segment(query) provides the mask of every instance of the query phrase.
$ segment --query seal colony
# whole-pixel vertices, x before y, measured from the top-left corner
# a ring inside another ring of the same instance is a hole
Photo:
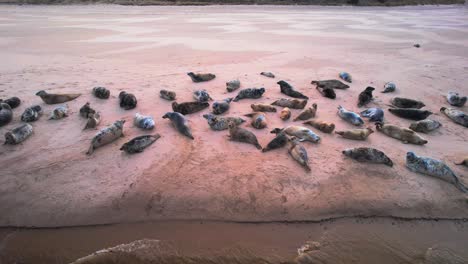
[[[428,119],[432,112],[421,108],[426,106],[422,101],[411,98],[399,97],[389,98],[390,105],[389,112],[398,117],[413,120],[409,128],[384,122],[384,109],[377,107],[372,107],[356,113],[339,104],[337,114],[343,121],[359,128],[335,130],[336,125],[326,120],[315,119],[319,115],[317,103],[306,107],[310,97],[283,80],[277,81],[281,94],[289,98],[274,98],[272,104],[270,96],[262,100],[263,95],[269,90],[264,87],[240,89],[240,80],[234,79],[225,83],[228,94],[238,90],[236,97],[213,99],[206,89],[194,89],[192,95],[194,101],[177,103],[176,92],[164,89],[158,91],[161,100],[173,101],[167,104],[172,110],[165,113],[161,118],[169,120],[178,133],[192,140],[195,139],[187,116],[209,109],[212,99],[211,113],[198,114],[206,119],[208,127],[214,131],[228,130],[229,141],[251,144],[264,153],[286,148],[290,157],[308,172],[312,171],[306,144],[326,144],[314,130],[327,134],[326,139],[340,137],[353,140],[360,140],[364,145],[374,131],[370,126],[362,127],[366,122],[361,117],[368,118],[368,124],[374,122],[377,131],[406,144],[425,145],[430,142],[417,133],[429,133],[438,129],[444,129],[441,121]],[[466,186],[444,162],[430,158],[418,156],[412,152],[406,154],[406,166],[410,171],[439,178],[452,184],[463,192],[467,192]],[[33,127],[31,123],[39,120],[44,111],[42,105],[32,105],[24,110],[20,119],[24,123],[5,133],[5,144],[15,145],[23,142],[33,134]],[[91,155],[95,150],[119,139],[125,136],[123,132],[125,120],[121,119],[106,127],[101,128],[92,138],[86,154]],[[342,150],[342,155],[363,163],[383,164],[390,167],[394,166],[392,159],[380,150],[368,147],[359,147]],[[54,108],[49,119],[61,119],[74,113],[63,103],[77,99],[82,94],[76,93],[55,94],[41,90],[36,93],[45,104],[64,104]],[[120,150],[129,154],[140,153],[163,137],[158,133],[136,137],[121,145]],[[336,100],[335,90],[345,93],[351,86],[335,79],[312,81],[321,95]],[[14,120],[14,110],[22,101],[17,97],[11,97],[0,101],[0,126],[7,125]],[[288,123],[283,126],[269,129],[274,136],[264,148],[251,130],[241,127],[246,126],[259,129],[257,133],[267,134],[262,129],[268,127],[269,118],[278,118]],[[91,107],[91,103],[87,102],[79,110],[79,115],[87,120],[85,129],[98,128],[102,117],[99,111]],[[468,128],[468,115],[460,109],[442,106],[439,112],[455,123]],[[156,130],[156,123],[152,116],[134,113],[133,120],[134,127],[144,130]],[[247,99],[252,102],[248,104],[253,112],[246,108],[242,115],[251,118],[249,125],[245,125],[246,120],[236,116],[225,116],[230,110],[232,104]],[[138,100],[134,94],[121,91],[117,98],[122,109],[129,110],[136,108]],[[357,108],[375,102],[372,92],[376,89],[368,85],[357,97]],[[450,91],[446,97],[446,101],[450,106],[463,107],[467,101],[466,97]],[[209,73],[197,73],[189,72],[188,75],[194,83],[206,82],[214,79],[216,75]],[[100,86],[92,88],[91,94],[98,99],[109,99],[112,91]],[[386,82],[382,94],[393,93],[396,89],[396,83]],[[337,75],[344,81],[351,84],[352,80],[351,74],[342,72]],[[468,165],[468,158],[453,160],[453,164]],[[260,74],[270,78],[275,78],[274,74],[266,71]],[[288,121],[293,115],[292,111],[296,112],[292,121]],[[291,122],[301,122],[305,127]]]

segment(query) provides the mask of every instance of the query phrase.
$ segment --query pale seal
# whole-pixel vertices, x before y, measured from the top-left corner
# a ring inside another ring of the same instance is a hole
[[[368,136],[374,132],[372,128],[368,127],[369,128],[361,129],[353,129],[341,131],[335,131],[335,133],[347,139],[358,140],[366,140]]]
[[[335,128],[335,124],[323,121],[317,120],[309,120],[303,123],[304,124],[309,125],[325,133],[332,133]]]
[[[428,143],[428,141],[422,137],[412,130],[394,125],[390,124],[384,124],[380,122],[376,122],[376,129],[381,132],[388,136],[399,140],[406,144],[410,143],[413,144],[419,145],[423,145]]]
[[[309,141],[315,143],[316,143],[320,142],[321,138],[311,130],[305,127],[292,125],[293,126],[288,126],[282,129],[278,128],[273,129],[270,133],[272,133],[277,134],[282,132],[290,136],[293,136],[297,138],[301,141]]]
[[[291,116],[291,110],[287,107],[286,107],[282,109],[280,113],[280,119],[284,121],[288,120]]]
[[[306,105],[308,101],[308,100],[295,99],[281,98],[270,104],[273,105],[284,107],[287,107],[293,109],[303,109]]]
[[[30,124],[26,123],[20,126],[15,128],[11,131],[7,132],[5,135],[5,140],[4,144],[9,144],[13,145],[18,144],[22,142],[28,138],[32,133],[33,132],[33,128]]]
[[[4,103],[0,103],[0,127],[5,125],[12,121],[13,116],[13,113],[9,104]]]
[[[123,132],[123,128],[125,121],[126,120],[118,120],[111,125],[102,129],[92,138],[90,146],[87,152],[86,153],[87,155],[91,155],[94,151],[96,149],[100,147],[110,143],[124,136]]]
[[[280,85],[280,87],[281,93],[282,93],[294,98],[304,99],[308,99],[308,97],[299,92],[300,91],[295,90],[295,88],[285,81],[282,80],[276,83],[279,85]]]
[[[349,148],[342,151],[344,155],[353,159],[360,162],[366,162],[380,164],[384,164],[391,167],[393,166],[393,164],[392,160],[381,151],[374,148],[362,147],[358,148]]]
[[[236,79],[237,80],[233,80],[226,82],[226,88],[228,92],[232,92],[240,88],[240,81]]]
[[[340,78],[345,81],[349,83],[352,83],[352,77],[349,73],[345,72],[340,72],[339,75]]]
[[[383,122],[384,116],[384,111],[380,108],[368,108],[360,113],[362,117],[366,117],[369,118],[369,121],[374,122]]]
[[[384,91],[383,89],[382,93],[386,93],[393,92],[396,90],[396,84],[392,82],[388,82],[384,84]]]
[[[317,108],[317,104],[315,103],[313,103],[312,106],[307,108],[299,113],[299,115],[294,118],[293,121],[303,120],[303,121],[314,117],[316,116]]]
[[[108,99],[110,95],[110,91],[107,88],[103,87],[94,87],[92,91],[92,94],[96,97],[100,99]]]
[[[90,107],[90,103],[88,102],[86,102],[85,105],[82,106],[79,111],[80,115],[81,116],[85,118],[88,118],[89,115],[92,114],[96,113],[96,111]]]
[[[193,98],[198,102],[207,102],[213,100],[209,94],[205,89],[201,90],[197,90],[193,92]]]
[[[263,76],[271,78],[275,78],[275,75],[273,73],[269,72],[261,72],[260,75],[264,75]]]
[[[393,114],[399,117],[412,120],[416,120],[417,121],[426,119],[429,116],[434,113],[427,110],[423,110],[414,108],[391,108],[387,109]]]
[[[406,98],[399,97],[395,97],[391,99],[390,102],[393,106],[400,108],[415,108],[419,109],[425,106],[426,105],[422,102],[417,100]]]
[[[239,125],[245,122],[245,120],[239,117],[222,117],[216,116],[212,114],[204,114],[203,117],[208,120],[207,121],[209,125],[212,130],[219,131],[228,129],[228,123],[231,121],[235,123],[237,125]]]
[[[266,127],[267,125],[267,119],[265,113],[261,112],[256,112],[248,114],[247,114],[244,116],[251,117],[251,126],[257,129],[262,129]]]
[[[172,108],[174,112],[178,112],[184,115],[191,114],[202,110],[209,107],[209,103],[207,102],[185,102],[181,103],[173,102],[172,104]]]
[[[262,152],[266,152],[271,150],[280,148],[286,145],[288,141],[288,139],[285,133],[278,133],[273,140],[270,141],[265,148],[262,149]]]
[[[465,104],[467,100],[467,96],[461,96],[456,92],[448,92],[447,96],[446,97],[449,104],[453,106],[459,107],[463,107]]]
[[[69,109],[68,110],[68,105],[61,105],[63,106],[59,106],[52,110],[51,115],[50,114],[49,120],[58,120],[63,118],[68,117],[68,113]]]
[[[450,119],[454,122],[465,127],[468,127],[468,115],[462,111],[450,108],[443,107],[439,110],[443,113]]]
[[[163,89],[161,90],[160,91],[160,97],[166,100],[171,101],[175,100],[176,98],[176,93],[173,91]]]
[[[12,109],[16,108],[17,107],[21,104],[21,102],[20,98],[16,97],[12,97],[4,100],[0,99],[0,103],[4,103],[8,104],[11,108]]]
[[[212,105],[212,110],[213,114],[218,114],[216,115],[222,114],[228,111],[230,107],[230,104],[233,99],[234,98],[227,98],[221,101],[215,101]]]
[[[248,88],[240,90],[238,94],[234,99],[233,101],[236,102],[242,99],[250,98],[251,99],[257,99],[261,97],[264,93],[265,92],[265,88],[261,87],[263,88]]]
[[[309,161],[307,152],[305,148],[299,143],[299,139],[293,136],[289,138],[289,141],[290,145],[288,148],[288,152],[293,159],[295,160],[308,171],[312,171],[309,165]]]
[[[191,79],[192,81],[196,83],[209,81],[214,79],[216,76],[215,74],[209,73],[200,73],[196,74],[192,72],[188,72],[187,74]]]
[[[193,140],[194,138],[192,135],[191,129],[189,126],[188,120],[185,117],[185,116],[177,112],[167,112],[162,118],[166,119],[170,119],[173,125],[180,133]]]
[[[257,104],[251,104],[251,107],[253,111],[258,112],[277,112],[277,110],[274,106],[267,104],[259,103]]]
[[[428,133],[435,130],[443,125],[439,122],[435,120],[429,119],[425,119],[423,120],[411,123],[409,127],[412,130],[417,132]]]
[[[360,107],[364,106],[372,101],[373,97],[372,92],[376,89],[373,87],[368,86],[364,91],[359,94],[358,99],[358,107]]]
[[[133,94],[123,91],[119,93],[120,107],[124,108],[125,110],[129,110],[135,108],[137,105],[137,100],[135,96]]]
[[[229,126],[229,140],[234,141],[246,143],[254,145],[258,149],[262,149],[262,148],[257,139],[255,135],[251,132],[250,131],[240,127],[234,122],[233,121],[229,121],[228,128]]]
[[[340,105],[338,107],[338,115],[344,120],[356,126],[359,126],[364,124],[364,122],[360,116],[358,114],[351,111],[346,110],[345,108]]]
[[[46,91],[42,90],[38,92],[37,91],[36,95],[41,97],[42,100],[47,104],[57,104],[62,103],[73,100],[80,96],[82,94],[48,94]]]
[[[136,113],[134,119],[134,125],[139,128],[146,130],[150,130],[154,129],[155,125],[154,119],[150,116],[146,116],[139,114],[141,113]]]
[[[434,159],[427,157],[418,156],[412,152],[407,152],[406,159],[406,165],[411,171],[434,177],[453,184],[460,190],[466,194],[468,191],[467,187],[466,187],[449,167],[443,162],[439,160]]]
[[[41,106],[37,105],[34,105],[34,106],[26,108],[21,117],[21,120],[24,122],[33,122],[38,120],[39,119],[43,112]]]
[[[349,87],[349,86],[338,80],[333,79],[331,80],[314,80],[310,83],[317,85],[317,87],[325,88],[338,89],[348,89]]]
[[[128,142],[124,143],[120,149],[122,151],[124,151],[129,154],[139,153],[143,152],[144,149],[152,144],[161,137],[158,133],[154,135],[148,135],[138,136],[132,139]]]

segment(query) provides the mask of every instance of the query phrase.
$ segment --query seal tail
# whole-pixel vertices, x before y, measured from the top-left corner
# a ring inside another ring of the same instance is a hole
[[[307,172],[310,172],[311,170],[310,166],[308,166],[310,165],[306,163],[305,162],[304,167]]]
[[[455,185],[458,189],[464,193],[468,193],[468,189],[464,184],[459,181],[461,180],[458,180],[455,184]]]
[[[87,152],[86,153],[87,155],[91,155],[94,151],[94,146],[91,144]]]
[[[270,150],[271,149],[265,148],[264,149],[263,147],[262,152],[266,152]]]
[[[262,147],[258,142],[254,145],[258,148],[256,149],[261,149],[262,151]]]

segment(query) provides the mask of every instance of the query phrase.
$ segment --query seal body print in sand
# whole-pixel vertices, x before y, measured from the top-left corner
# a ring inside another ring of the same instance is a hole
[[[419,109],[425,106],[426,105],[422,102],[417,100],[406,98],[399,97],[395,97],[391,99],[390,102],[393,106],[400,108],[414,108]]]
[[[229,134],[228,136],[231,141],[236,141],[250,144],[254,145],[257,149],[262,149],[262,148],[257,139],[255,135],[251,132],[250,131],[240,127],[233,122],[234,121],[229,121],[228,125],[229,129]]]
[[[215,101],[212,105],[212,110],[213,114],[218,114],[216,115],[222,114],[228,111],[230,107],[230,104],[233,99],[232,98],[228,98],[221,101]]]
[[[340,72],[339,75],[340,78],[345,81],[349,83],[352,83],[352,77],[349,73],[345,72]]]
[[[293,126],[289,126],[282,129],[280,128],[276,128],[271,131],[271,133],[277,134],[282,132],[290,136],[295,136],[298,140],[303,141],[309,141],[315,143],[316,143],[320,142],[321,138],[311,130],[305,127],[292,125]]]
[[[134,109],[137,105],[137,101],[136,97],[133,94],[123,91],[119,93],[120,107],[126,110]]]
[[[96,97],[100,99],[108,99],[110,95],[110,91],[107,88],[103,87],[94,87],[92,91],[92,94]]]
[[[307,99],[309,98],[293,88],[290,84],[285,81],[282,80],[276,83],[279,85],[280,85],[280,87],[281,93],[282,93],[291,97],[296,98],[303,99]]]
[[[448,92],[447,97],[446,95],[447,101],[448,103],[453,106],[459,107],[463,107],[465,104],[467,100],[467,96],[461,96],[456,92]]]
[[[340,131],[335,131],[335,133],[342,136],[343,138],[357,140],[366,140],[368,136],[374,132],[372,128],[368,127],[369,128],[361,129],[355,129]]]
[[[369,121],[374,122],[383,122],[384,116],[384,111],[380,108],[370,108],[365,110],[360,113],[362,117],[366,117],[369,118]]]
[[[417,132],[428,133],[435,130],[443,125],[439,122],[435,120],[429,119],[425,119],[423,120],[411,123],[409,128],[412,130]]]
[[[346,149],[342,152],[344,155],[360,162],[366,162],[371,163],[384,164],[391,167],[393,166],[393,163],[391,159],[383,152],[374,148],[361,147],[359,148],[352,148]]]
[[[95,150],[96,149],[100,147],[110,143],[124,136],[123,132],[123,128],[125,121],[126,120],[118,120],[111,125],[102,129],[92,138],[90,146],[87,152],[86,153],[87,155],[91,155]]]
[[[251,104],[251,107],[253,111],[258,112],[277,112],[277,110],[274,106],[267,104],[257,103],[259,104]]]
[[[146,130],[150,130],[154,128],[155,127],[155,123],[153,118],[150,116],[145,116],[138,113],[136,113],[134,119],[134,125],[139,128]]]
[[[187,102],[181,103],[173,102],[172,104],[172,108],[174,112],[176,112],[180,113],[184,115],[195,113],[209,107],[209,103],[205,102]]]
[[[247,114],[244,116],[251,117],[251,124],[253,128],[260,129],[265,128],[267,125],[267,119],[265,113],[261,112],[256,112],[248,114]]]
[[[294,137],[290,137],[289,140],[288,152],[293,159],[297,161],[300,165],[304,167],[306,171],[311,171],[311,169],[309,165],[309,160],[308,155],[306,150],[300,143],[298,138]]]
[[[17,107],[21,104],[21,102],[20,98],[16,97],[12,97],[4,100],[0,99],[0,103],[4,103],[9,105],[11,109],[13,109]]]
[[[344,120],[356,126],[359,126],[364,124],[364,122],[360,116],[358,114],[351,111],[346,110],[345,108],[340,105],[339,107],[338,105],[338,115]]]
[[[317,87],[335,89],[348,89],[349,87],[349,86],[338,80],[333,79],[331,80],[323,80],[319,81],[315,80],[311,82],[311,84],[315,84]]]
[[[261,98],[265,91],[265,88],[247,88],[239,91],[238,95],[235,97],[233,101],[236,102],[242,99],[256,99]]]
[[[124,151],[129,154],[139,153],[143,152],[143,150],[152,144],[161,137],[158,133],[154,135],[147,135],[139,136],[134,138],[128,142],[124,143],[120,149],[120,150]]]
[[[468,115],[462,111],[455,109],[443,107],[439,110],[454,122],[465,127],[468,127]]]
[[[237,80],[233,80],[226,82],[226,89],[228,92],[232,92],[240,88],[240,81],[236,79]]]
[[[197,74],[192,72],[188,72],[187,74],[191,79],[192,81],[196,83],[209,81],[214,79],[215,77],[216,79],[216,75],[211,73],[197,73]]]
[[[5,125],[9,123],[12,119],[13,117],[13,113],[11,109],[10,105],[9,105],[5,103],[0,103],[0,127]]]
[[[388,136],[399,140],[406,144],[409,143],[419,145],[423,145],[428,143],[428,141],[422,137],[412,130],[394,125],[390,124],[385,124],[378,122],[376,124],[376,129],[381,132]]]
[[[34,105],[34,106],[26,108],[23,113],[21,117],[21,121],[26,122],[33,122],[38,120],[43,113],[41,106],[38,105]]]
[[[306,105],[308,101],[306,100],[297,99],[293,99],[281,98],[270,104],[273,105],[284,107],[287,107],[291,109],[303,109]]]
[[[11,131],[7,132],[5,135],[5,143],[3,144],[8,144],[13,145],[18,144],[22,142],[28,138],[32,133],[33,132],[33,128],[30,124],[26,123],[16,128],[15,128]]]
[[[35,94],[40,97],[43,101],[44,103],[49,104],[57,104],[67,102],[75,99],[81,95],[82,94],[50,94],[43,90],[40,91]]]
[[[294,118],[293,121],[304,120],[306,120],[312,118],[316,116],[317,108],[317,104],[315,103],[313,103],[312,106],[300,112],[299,115]]]
[[[325,133],[332,133],[335,128],[335,124],[333,123],[323,121],[319,120],[309,120],[303,123],[304,124],[309,125]]]
[[[171,101],[175,100],[176,98],[176,93],[173,91],[171,91],[163,89],[164,90],[160,90],[160,97],[166,100]]]
[[[239,125],[245,122],[245,120],[239,117],[224,117],[216,116],[212,114],[204,114],[203,117],[207,120],[208,124],[212,130],[219,131],[228,129],[228,123],[232,121],[235,125]]]
[[[390,108],[389,111],[390,112],[395,115],[399,117],[417,121],[425,119],[433,113],[427,110],[423,110],[414,108]]]
[[[193,140],[194,138],[191,131],[188,121],[185,117],[185,116],[177,112],[168,112],[161,118],[165,119],[169,119],[173,125],[180,133]]]
[[[455,174],[446,164],[439,160],[433,159],[432,158],[419,156],[412,152],[407,152],[406,159],[406,165],[411,171],[434,177],[453,184],[460,190],[465,193],[467,193],[468,189],[460,180]]]
[[[206,90],[197,90],[193,92],[193,97],[195,101],[200,102],[209,102],[207,101],[213,100],[209,94]]]

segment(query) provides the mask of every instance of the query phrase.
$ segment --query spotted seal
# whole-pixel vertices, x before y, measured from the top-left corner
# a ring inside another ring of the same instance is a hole
[[[281,98],[270,104],[273,105],[284,107],[287,107],[293,109],[303,109],[306,105],[308,101],[308,100],[295,99]]]
[[[346,110],[345,108],[340,105],[338,107],[338,115],[344,120],[356,126],[359,126],[364,124],[364,122],[360,116],[358,114],[351,111]]]
[[[364,91],[359,94],[358,99],[358,107],[360,107],[364,106],[372,101],[373,97],[372,92],[376,89],[373,87],[368,86]]]
[[[360,148],[349,148],[342,151],[344,155],[353,159],[360,162],[366,162],[380,164],[384,164],[391,167],[393,166],[393,163],[391,159],[383,152],[374,148],[362,147],[358,147]]]
[[[229,140],[234,141],[246,143],[254,145],[258,149],[262,149],[262,148],[257,139],[254,133],[250,132],[250,131],[240,127],[234,122],[233,121],[229,121],[228,125],[229,131]]]
[[[278,133],[274,138],[274,139],[269,142],[266,147],[262,149],[262,152],[266,152],[271,150],[280,148],[286,145],[288,141],[288,139],[285,133]]]
[[[176,98],[176,93],[174,91],[166,90],[167,89],[163,89],[161,90],[160,91],[160,97],[166,100],[171,101],[175,100]]]
[[[68,110],[68,105],[61,105],[63,106],[59,106],[52,110],[51,114],[49,118],[49,120],[58,120],[63,118],[68,117],[68,113],[69,109]]]
[[[192,135],[191,129],[189,125],[188,121],[185,116],[180,113],[176,112],[168,112],[161,118],[166,119],[170,119],[173,125],[180,133],[193,140],[194,138]]]
[[[287,107],[285,107],[285,109],[284,107],[280,113],[280,119],[284,121],[288,120],[291,116],[291,110]]]
[[[277,134],[282,132],[290,136],[293,136],[297,138],[301,141],[309,141],[315,143],[319,143],[321,139],[320,137],[311,130],[305,127],[292,125],[286,127],[282,129],[280,128],[276,128],[270,131],[270,133],[272,133]]]
[[[256,112],[248,114],[247,114],[244,116],[251,117],[251,126],[257,129],[262,129],[266,127],[267,125],[267,119],[265,113],[261,112]]]
[[[185,102],[181,103],[173,102],[172,104],[172,108],[174,112],[178,112],[184,115],[191,114],[202,110],[209,107],[209,103],[205,102]]]
[[[253,111],[258,112],[277,112],[277,110],[274,106],[267,104],[259,103],[257,104],[251,104],[251,107]]]
[[[215,101],[212,105],[212,110],[213,114],[218,114],[216,115],[222,114],[228,111],[230,107],[230,104],[233,99],[234,98],[227,98],[221,101]]]
[[[33,132],[33,128],[30,124],[26,123],[15,128],[11,131],[7,132],[5,135],[5,140],[4,144],[8,144],[13,145],[18,144],[22,142],[28,138],[32,133]]]
[[[316,88],[322,96],[327,98],[334,99],[336,98],[336,94],[333,88],[319,87],[317,86]]]
[[[83,130],[91,128],[96,128],[99,123],[100,123],[101,119],[100,113],[98,112],[96,112],[96,113],[88,115],[87,121],[85,127],[84,126]]]
[[[200,73],[196,74],[192,72],[188,72],[187,74],[191,79],[192,81],[196,83],[209,81],[214,79],[215,77],[216,79],[216,75],[211,73]]]
[[[439,122],[435,120],[429,119],[425,119],[423,120],[411,123],[409,127],[412,130],[418,132],[427,133],[437,129],[438,128],[442,126],[443,125]]]
[[[456,109],[443,107],[439,109],[444,114],[450,119],[454,122],[465,127],[468,127],[468,115],[462,111]]]
[[[226,82],[226,89],[228,92],[232,92],[240,88],[240,81],[236,79],[237,80],[233,80]]]
[[[205,89],[201,90],[197,90],[193,92],[193,98],[198,102],[207,102],[213,100],[209,94]]]
[[[16,108],[17,107],[21,104],[21,102],[20,98],[16,97],[12,97],[4,100],[0,99],[0,103],[4,103],[8,104],[11,108],[12,109]]]
[[[280,87],[281,93],[282,93],[291,97],[295,98],[304,99],[308,99],[308,97],[299,92],[300,91],[295,90],[295,88],[285,81],[283,80],[281,80],[276,83],[281,86]]]
[[[144,151],[144,149],[152,144],[161,137],[160,134],[148,135],[138,136],[123,144],[119,150],[124,151],[129,154],[140,153]]]
[[[414,108],[419,109],[425,106],[425,104],[424,103],[420,101],[407,98],[399,97],[393,97],[390,101],[391,104],[396,107],[401,108]]]
[[[125,109],[126,110],[134,109],[137,105],[137,100],[135,96],[133,94],[123,91],[119,93],[120,107]]]
[[[317,104],[315,103],[313,103],[311,107],[309,107],[306,109],[300,112],[293,120],[294,121],[302,120],[306,120],[312,118],[316,116],[317,108]]]
[[[352,77],[349,73],[345,72],[340,72],[339,75],[340,78],[345,81],[349,83],[352,83]]]
[[[417,121],[425,119],[433,113],[427,110],[423,110],[414,108],[390,108],[387,110],[393,114],[399,117]]]
[[[229,121],[230,121],[234,122],[237,126],[245,122],[245,120],[239,117],[222,117],[216,116],[212,114],[204,114],[203,117],[208,120],[207,121],[209,125],[212,130],[219,131],[228,129],[228,125]]]
[[[360,113],[362,117],[366,117],[369,118],[369,121],[374,122],[383,122],[384,116],[384,111],[380,108],[368,108]]]
[[[47,104],[57,104],[62,103],[73,100],[80,96],[82,94],[50,94],[43,90],[40,91],[36,93],[36,95],[41,97],[42,100]]]
[[[246,98],[255,99],[261,98],[265,91],[265,88],[261,87],[263,88],[248,88],[240,90],[238,94],[234,99],[233,101],[236,102],[242,99],[248,99]]]
[[[82,106],[79,111],[80,115],[81,116],[85,118],[88,118],[88,115],[96,113],[96,111],[90,107],[90,103],[88,102],[86,102],[85,105]]]
[[[13,113],[9,104],[5,103],[0,103],[0,127],[5,125],[12,121],[13,116]]]
[[[317,120],[309,120],[303,123],[304,124],[309,125],[325,133],[332,133],[335,128],[335,124],[323,121]]]
[[[385,93],[394,92],[396,89],[396,84],[392,82],[388,82],[384,84],[384,90],[380,92]]]
[[[92,138],[90,146],[87,152],[86,153],[87,155],[91,155],[94,151],[96,149],[100,147],[110,143],[124,136],[123,132],[123,128],[125,121],[126,120],[118,120],[111,125],[102,129]]]
[[[313,84],[315,84],[317,87],[335,89],[347,89],[351,86],[344,84],[344,83],[340,81],[335,79],[331,79],[332,80],[314,80],[310,83]]]
[[[275,75],[273,73],[269,72],[262,72],[259,74],[269,78],[275,78]]]
[[[26,108],[21,116],[21,120],[24,122],[33,122],[38,120],[43,113],[41,106],[37,105],[36,105]]]
[[[448,103],[453,106],[459,107],[463,107],[465,104],[467,100],[467,96],[461,96],[456,92],[448,92],[447,97],[446,95],[447,101]]]
[[[366,140],[369,135],[375,132],[374,131],[372,128],[368,127],[369,128],[359,129],[353,129],[341,131],[335,131],[335,133],[342,136],[343,138],[355,140]]]
[[[103,87],[94,87],[92,91],[92,94],[96,97],[100,99],[108,99],[110,95],[110,91],[107,88]]]
[[[141,115],[140,113],[136,113],[134,119],[134,125],[139,128],[146,130],[150,130],[154,129],[155,125],[154,119],[150,116]]]
[[[388,136],[399,140],[406,144],[410,143],[413,144],[419,145],[423,145],[428,143],[428,141],[412,130],[394,125],[390,124],[384,124],[380,122],[376,122],[376,129],[381,132]]]
[[[289,141],[290,145],[288,148],[288,152],[293,159],[297,161],[300,165],[304,167],[306,171],[311,171],[311,169],[309,165],[309,161],[307,152],[305,148],[299,143],[300,141],[299,139],[293,136],[289,138]]]

